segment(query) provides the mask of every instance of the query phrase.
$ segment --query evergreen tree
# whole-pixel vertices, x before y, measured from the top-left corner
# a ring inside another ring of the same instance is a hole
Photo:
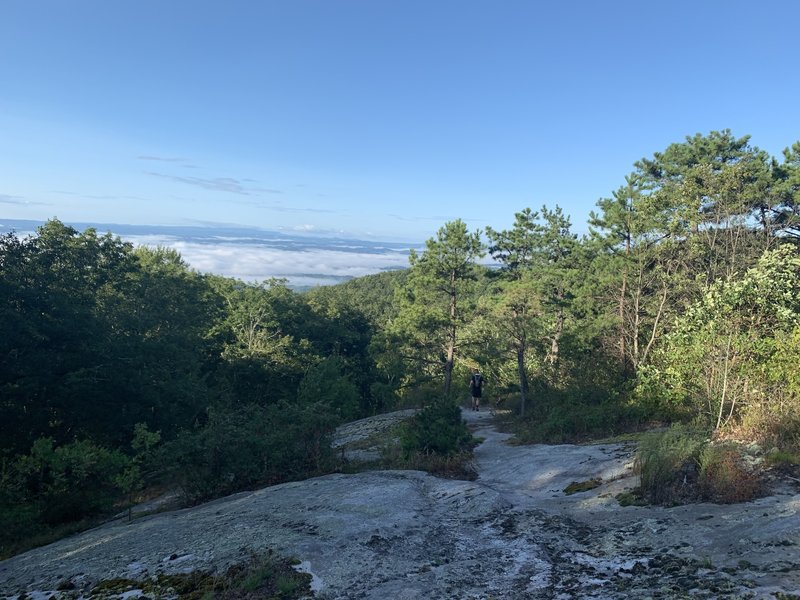
[[[419,369],[432,373],[440,373],[443,377],[443,389],[445,397],[450,394],[453,369],[462,341],[459,336],[462,326],[470,315],[474,301],[475,284],[480,270],[475,261],[484,255],[484,247],[480,239],[480,231],[469,233],[465,223],[461,219],[447,223],[438,230],[436,237],[428,240],[424,252],[420,255],[412,251],[410,257],[410,270],[407,285],[400,293],[400,311],[392,325],[392,330],[402,344],[402,355]]]

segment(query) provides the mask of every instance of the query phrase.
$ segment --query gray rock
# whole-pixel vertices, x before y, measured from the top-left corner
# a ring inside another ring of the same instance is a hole
[[[389,471],[327,476],[235,495],[193,508],[143,517],[131,523],[115,522],[0,562],[0,587],[10,598],[21,591],[44,593],[71,578],[85,588],[98,580],[119,577],[135,578],[200,569],[222,570],[256,552],[271,550],[302,560],[299,568],[312,574],[316,595],[321,598],[735,598],[772,598],[774,592],[800,593],[800,496],[790,491],[741,505],[723,506],[704,504],[671,508],[619,507],[613,495],[636,485],[631,469],[632,447],[618,444],[586,446],[508,446],[506,436],[492,429],[488,413],[467,411],[464,416],[485,442],[476,449],[477,482],[442,480],[417,471]],[[572,482],[600,478],[601,486],[567,496],[562,490]],[[362,423],[349,431],[353,436],[372,427]]]

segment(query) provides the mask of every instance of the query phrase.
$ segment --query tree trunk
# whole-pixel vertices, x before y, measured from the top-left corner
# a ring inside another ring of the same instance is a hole
[[[639,342],[641,315],[641,297],[643,286],[641,273],[640,272],[638,286],[634,297],[633,314],[633,319],[631,335],[632,346],[631,351],[631,364],[634,374],[639,370]]]
[[[520,345],[517,349],[517,361],[520,389],[520,398],[521,402],[520,409],[520,415],[524,416],[526,409],[526,400],[528,393],[528,382],[525,367],[525,349],[523,345]]]
[[[618,342],[621,365],[623,372],[628,372],[628,362],[626,354],[625,331],[625,297],[627,290],[627,274],[624,273],[620,292],[618,309],[619,327],[619,338]]]
[[[726,400],[728,385],[728,381],[730,366],[730,354],[732,334],[729,334],[728,337],[726,350],[724,360],[724,364],[722,388],[719,409],[715,429],[719,429],[722,422],[722,417]]]
[[[630,253],[630,236],[628,235],[625,240],[625,267],[623,271],[622,283],[620,292],[618,309],[619,325],[619,339],[618,341],[621,365],[623,372],[628,374],[629,368],[629,363],[627,356],[625,334],[625,304],[627,289],[628,260]]]
[[[457,298],[455,284],[455,272],[451,273],[450,290],[450,327],[448,344],[446,354],[446,361],[444,367],[444,394],[447,398],[450,392],[456,347],[457,335],[457,327],[456,323],[457,309]]]
[[[668,295],[668,287],[666,279],[662,284],[662,293],[659,305],[654,320],[651,331],[651,336],[642,354],[641,363],[645,363],[652,348],[657,338],[659,322],[664,314],[664,309]]]
[[[454,347],[452,343],[448,345],[447,354],[447,358],[444,367],[444,396],[448,398],[450,391],[452,378],[452,374],[454,362]]]
[[[563,309],[559,308],[556,320],[554,331],[551,340],[551,345],[547,359],[550,364],[553,365],[557,362],[559,353],[559,341],[563,332],[564,320],[564,314]]]

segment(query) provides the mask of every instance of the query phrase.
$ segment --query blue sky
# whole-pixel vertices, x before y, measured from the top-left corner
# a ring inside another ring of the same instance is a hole
[[[800,4],[794,1],[605,2],[317,0],[193,2],[174,0],[4,0],[0,6],[0,218],[152,224],[230,223],[267,228],[415,241],[429,237],[447,220],[463,217],[471,227],[510,227],[514,213],[527,206],[562,205],[580,232],[595,202],[621,185],[633,162],[693,133],[728,128],[776,156],[800,137],[800,81],[796,49]]]

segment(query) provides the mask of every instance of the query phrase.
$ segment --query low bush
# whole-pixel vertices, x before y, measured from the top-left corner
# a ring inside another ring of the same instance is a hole
[[[310,368],[300,383],[297,395],[298,405],[323,405],[326,412],[337,415],[341,422],[357,419],[360,415],[359,410],[362,403],[358,389],[352,381],[343,373],[344,367],[342,359],[336,356],[331,356]]]
[[[760,494],[763,488],[763,484],[758,476],[744,464],[741,454],[736,446],[730,443],[709,444],[701,452],[699,458],[699,474],[698,485],[702,498],[707,501],[726,504],[752,500]]]
[[[717,503],[731,503],[748,501],[760,495],[764,488],[762,480],[745,462],[737,445],[732,442],[711,442],[703,431],[681,426],[674,426],[667,431],[647,434],[642,438],[634,465],[641,478],[641,484],[637,493],[645,502],[666,505],[695,501],[705,501]]]
[[[167,476],[179,484],[190,503],[260,485],[273,484],[302,478],[321,473],[332,468],[333,456],[330,446],[330,439],[339,417],[327,411],[324,405],[295,406],[286,404],[263,407],[251,405],[235,410],[211,410],[206,424],[198,429],[185,432],[161,448],[159,461]]]
[[[169,574],[160,573],[143,581],[124,578],[107,579],[97,582],[91,590],[91,597],[126,597],[133,590],[141,590],[143,597],[163,598],[237,600],[249,600],[264,598],[275,600],[289,600],[309,597],[313,594],[310,587],[311,575],[296,571],[297,561],[277,556],[270,550],[266,555],[250,557],[247,562],[231,566],[224,572],[193,571],[185,573]]]
[[[404,452],[399,444],[386,444],[382,450],[381,460],[371,468],[387,469],[412,470],[423,471],[442,478],[466,480],[471,481],[477,479],[477,472],[474,464],[471,449],[466,449],[455,453],[444,455],[431,452],[414,451],[408,454]]]
[[[777,411],[764,404],[754,404],[744,409],[742,419],[732,428],[732,434],[738,439],[754,440],[764,447],[770,448],[775,447],[790,451],[800,451],[800,409],[793,407],[787,407],[782,411]]]
[[[638,429],[642,423],[647,421],[647,414],[637,406],[608,401],[597,404],[591,404],[579,401],[569,402],[565,400],[531,413],[526,418],[515,421],[511,426],[519,443],[571,443],[600,437],[604,437]]]
[[[772,466],[789,466],[800,465],[800,455],[789,451],[781,450],[777,448],[774,448],[768,452],[765,458],[768,464]]]
[[[469,448],[472,441],[472,436],[461,416],[461,412],[458,406],[449,400],[437,400],[420,411],[406,423],[401,432],[401,444],[404,456],[408,457],[417,452],[444,455],[456,454]]]
[[[63,529],[66,524],[70,530],[77,524],[109,511],[121,493],[116,481],[131,461],[120,452],[108,450],[89,441],[78,441],[58,446],[49,438],[39,438],[33,445],[29,454],[5,460],[0,473],[0,555],[6,556],[16,549],[30,547],[29,542],[35,539],[50,541],[49,532]]]
[[[640,476],[641,481],[640,485],[641,497],[648,502],[656,504],[672,504],[692,499],[696,496],[696,484],[699,468],[698,459],[707,439],[703,432],[682,426],[674,426],[663,432],[656,432],[644,435],[640,444],[635,462],[635,470]]]

